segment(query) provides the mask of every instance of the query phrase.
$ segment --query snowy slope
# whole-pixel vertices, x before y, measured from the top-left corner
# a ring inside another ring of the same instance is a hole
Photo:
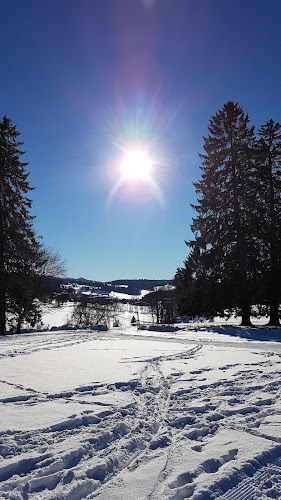
[[[201,325],[179,324],[179,332],[161,332],[137,331],[129,322],[130,315],[124,315],[123,326],[104,332],[75,331],[47,332],[0,337],[0,432],[0,498],[17,500],[60,499],[142,500],[183,499],[204,500],[216,498],[223,500],[243,500],[281,498],[281,404],[280,389],[281,345],[278,341],[278,333],[266,329],[262,334],[236,328],[224,329],[214,326],[208,329]],[[273,341],[262,340],[267,334]],[[255,340],[248,340],[251,333]]]
[[[56,327],[61,326],[67,324],[71,317],[75,303],[73,302],[69,302],[65,304],[58,307],[53,304],[49,305],[43,307],[43,315],[42,319],[43,327],[50,328],[54,326]]]

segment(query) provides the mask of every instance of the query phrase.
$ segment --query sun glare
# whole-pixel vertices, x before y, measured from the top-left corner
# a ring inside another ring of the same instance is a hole
[[[127,152],[121,163],[122,172],[125,179],[142,179],[146,180],[150,179],[151,162],[145,152],[140,150],[134,150],[136,151]]]
[[[153,174],[157,173],[155,167],[158,163],[155,161],[155,157],[148,155],[145,148],[137,148],[127,149],[124,147],[119,146],[119,148],[123,154],[119,159],[115,169],[116,174],[121,173],[121,176],[117,179],[110,192],[107,199],[107,208],[109,209],[115,196],[121,188],[124,188],[125,196],[132,201],[132,193],[138,200],[141,195],[141,193],[150,192],[162,208],[164,204],[162,193],[158,184],[153,177]]]

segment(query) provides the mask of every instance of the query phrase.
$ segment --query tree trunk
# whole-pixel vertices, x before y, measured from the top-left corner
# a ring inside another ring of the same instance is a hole
[[[5,292],[4,283],[2,284],[1,282],[0,287],[0,332],[1,336],[6,330],[6,322],[5,311],[6,305],[5,296]],[[0,280],[2,281],[1,277]]]
[[[270,309],[270,319],[268,325],[269,326],[275,326],[279,327],[280,326],[279,317],[279,305],[278,298],[274,297],[271,297],[270,304],[269,303]]]
[[[242,310],[241,315],[242,313],[242,319],[241,326],[252,326],[250,318],[250,307],[247,303],[247,305],[242,306]]]
[[[21,322],[19,318],[17,322],[16,333],[19,334],[21,333]]]
[[[275,202],[274,185],[272,167],[272,159],[269,153],[269,166],[270,192],[270,237],[271,267],[269,288],[268,293],[269,297],[270,315],[269,326],[279,326],[279,302],[278,297],[279,293],[278,272],[278,263],[277,236],[277,226],[276,219]]]
[[[1,257],[2,252],[1,251],[3,246],[0,242],[0,334],[4,334],[6,330],[6,293],[5,278],[4,263],[2,258]]]
[[[4,256],[4,237],[2,227],[3,217],[1,207],[1,197],[0,200],[0,332],[1,336],[6,330],[6,281],[5,277]]]
[[[272,326],[279,327],[280,325],[278,309],[278,307],[273,309],[273,311],[271,307],[270,308],[270,318],[269,322],[267,326]]]
[[[251,308],[249,302],[249,287],[247,277],[246,265],[247,255],[247,250],[241,224],[240,203],[237,184],[237,168],[235,154],[234,150],[232,132],[230,137],[231,147],[232,181],[233,201],[233,208],[234,214],[233,216],[234,228],[236,235],[236,241],[237,245],[236,254],[236,258],[238,265],[237,279],[238,287],[237,291],[242,311],[242,321],[241,326],[251,326],[250,316]]]

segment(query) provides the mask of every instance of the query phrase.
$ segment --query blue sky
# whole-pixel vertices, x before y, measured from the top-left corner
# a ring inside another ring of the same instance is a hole
[[[0,112],[10,117],[22,134],[30,173],[30,184],[36,188],[32,193],[36,229],[47,246],[54,248],[65,258],[69,276],[101,280],[129,278],[171,279],[188,253],[183,240],[191,238],[190,228],[193,212],[189,205],[197,200],[192,183],[200,177],[198,152],[202,151],[202,136],[207,134],[208,119],[228,100],[239,101],[257,128],[269,118],[281,122],[281,4],[279,0],[84,0],[8,1],[0,0],[1,11],[0,28]],[[152,176],[161,194],[162,203],[150,183],[125,181],[109,201],[109,195],[121,176],[120,167],[121,149],[130,149],[135,143],[148,150],[154,161]]]

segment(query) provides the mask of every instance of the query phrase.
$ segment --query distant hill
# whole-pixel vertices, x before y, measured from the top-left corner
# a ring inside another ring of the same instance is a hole
[[[160,280],[138,279],[123,279],[104,282],[89,280],[82,277],[78,278],[56,278],[60,284],[68,284],[72,283],[84,286],[98,288],[106,292],[112,292],[110,291],[121,292],[130,295],[140,295],[142,290],[150,290],[152,291],[155,287],[162,286],[167,284],[171,284],[172,280]]]

